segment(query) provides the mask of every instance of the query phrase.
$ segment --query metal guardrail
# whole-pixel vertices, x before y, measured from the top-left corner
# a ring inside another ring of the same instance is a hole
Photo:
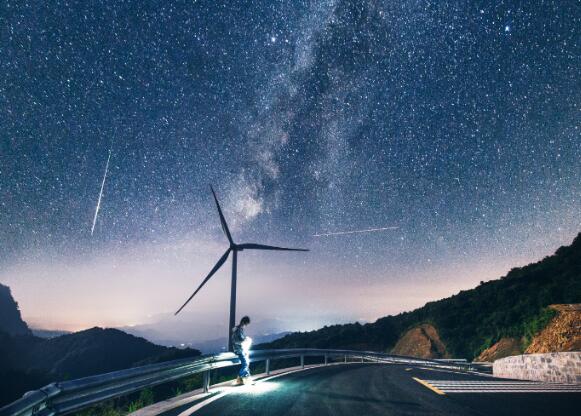
[[[26,393],[22,398],[0,409],[0,416],[50,416],[63,415],[83,409],[104,401],[140,391],[140,390],[203,372],[203,389],[207,392],[210,386],[210,370],[241,364],[238,358],[234,353],[223,353],[215,355],[209,355],[155,364],[102,374],[69,381],[52,383],[40,389]],[[328,364],[330,358],[340,358],[346,363],[350,360],[381,362],[469,370],[470,364],[459,361],[443,361],[420,359],[373,352],[345,350],[305,349],[285,349],[283,350],[255,350],[250,352],[251,362],[265,361],[266,375],[270,374],[271,361],[288,358],[300,358],[301,367],[305,366],[304,357],[324,357],[324,363]]]

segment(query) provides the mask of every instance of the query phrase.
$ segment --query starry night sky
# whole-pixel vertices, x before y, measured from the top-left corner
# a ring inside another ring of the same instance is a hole
[[[581,4],[577,1],[297,1],[66,1],[4,1],[0,6],[0,279],[12,286],[24,315],[39,326],[72,327],[136,324],[171,312],[181,304],[227,247],[208,187],[213,183],[236,241],[308,247],[311,253],[244,253],[240,255],[240,309],[262,318],[284,320],[290,328],[308,328],[329,322],[358,319],[370,320],[411,308],[501,275],[513,267],[539,259],[572,240],[581,229]],[[190,316],[202,314],[207,322],[226,322],[229,270],[226,266],[188,308]],[[112,156],[94,236],[90,231],[108,152]],[[313,234],[391,226],[399,228],[375,233],[322,237]]]

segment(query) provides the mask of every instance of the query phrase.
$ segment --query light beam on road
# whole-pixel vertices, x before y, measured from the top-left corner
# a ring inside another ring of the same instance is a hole
[[[231,394],[244,394],[259,395],[268,393],[273,391],[279,389],[280,383],[269,381],[262,381],[258,380],[254,385],[248,385],[237,387],[232,388]]]

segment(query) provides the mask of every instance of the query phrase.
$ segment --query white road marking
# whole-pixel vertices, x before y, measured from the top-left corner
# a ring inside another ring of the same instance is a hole
[[[414,377],[411,378],[413,379],[424,386],[425,387],[436,393],[440,395],[445,395],[445,393],[443,391],[427,382],[421,379]]]
[[[447,394],[462,393],[560,393],[581,393],[581,385],[577,384],[568,384],[546,383],[530,381],[518,381],[502,380],[496,381],[488,380],[484,381],[464,380],[425,380],[425,382]]]
[[[443,369],[431,367],[426,367],[419,366],[414,368],[428,371],[441,372],[463,375],[474,375],[478,377],[485,378],[490,378],[495,377],[491,374],[489,374],[481,372],[470,370],[461,370]]]

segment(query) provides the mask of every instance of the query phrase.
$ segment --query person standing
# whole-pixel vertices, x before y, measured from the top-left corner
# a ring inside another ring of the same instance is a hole
[[[251,384],[252,382],[249,366],[249,352],[252,341],[252,339],[245,334],[244,330],[246,326],[250,324],[250,319],[248,316],[244,316],[238,325],[233,328],[231,337],[234,353],[240,358],[241,367],[237,378],[234,385]]]

